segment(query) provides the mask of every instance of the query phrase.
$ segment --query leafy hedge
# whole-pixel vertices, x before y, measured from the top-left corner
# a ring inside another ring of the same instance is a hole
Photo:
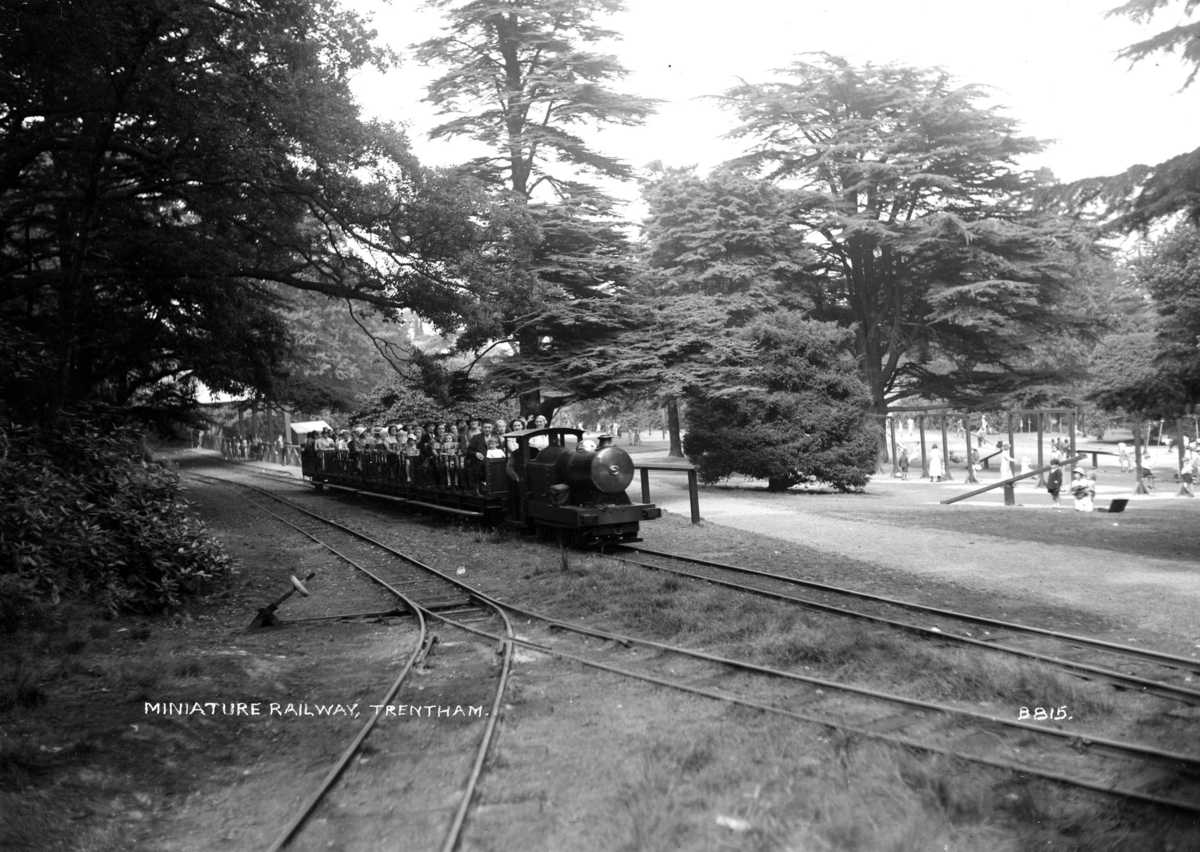
[[[825,483],[839,491],[862,490],[875,468],[876,442],[863,414],[870,398],[845,345],[852,333],[833,324],[807,320],[799,315],[782,312],[760,319],[745,329],[756,350],[755,360],[729,368],[729,375],[706,392],[689,395],[684,450],[704,483],[713,483],[737,473],[768,481],[768,491],[782,491],[800,483]]]
[[[81,419],[74,425],[48,432],[8,423],[0,427],[0,536],[0,585],[10,593],[56,603],[63,598],[85,598],[113,610],[152,611],[181,604],[181,598],[229,571],[230,560],[182,498],[176,472],[144,460],[141,436],[132,429],[117,427],[102,429]]]

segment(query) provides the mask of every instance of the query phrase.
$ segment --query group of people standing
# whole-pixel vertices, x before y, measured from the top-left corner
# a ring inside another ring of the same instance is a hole
[[[1002,480],[1013,477],[1017,468],[1017,460],[1002,440],[996,443],[997,451],[988,457],[997,459]],[[943,453],[938,442],[934,442],[930,448],[931,452],[928,458],[928,475],[931,483],[941,482],[946,475],[946,469]],[[910,451],[907,446],[897,445],[897,460],[898,474],[901,479],[907,480],[910,463]],[[1020,473],[1028,473],[1031,469],[1031,461],[1027,456],[1020,459]],[[980,469],[977,452],[969,447],[970,462],[976,471]],[[958,457],[952,456],[950,460],[959,461]]]
[[[1181,489],[1181,496],[1194,497],[1194,483],[1200,476],[1200,441],[1186,442],[1180,461],[1177,476]],[[1118,443],[1117,448],[1118,461],[1122,472],[1133,472],[1140,466],[1144,476],[1152,478],[1156,459],[1148,446],[1143,446],[1139,465],[1135,452],[1124,443]],[[1173,457],[1178,451],[1173,443],[1168,447],[1168,451]]]
[[[282,435],[278,436],[274,442],[255,433],[244,435],[234,432],[222,439],[221,448],[223,456],[228,459],[239,459],[257,461],[274,461],[282,456],[285,445]]]

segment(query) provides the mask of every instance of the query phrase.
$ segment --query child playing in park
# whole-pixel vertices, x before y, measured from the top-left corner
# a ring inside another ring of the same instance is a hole
[[[1062,472],[1060,462],[1057,458],[1051,459],[1051,469],[1047,477],[1046,483],[1046,487],[1052,499],[1053,506],[1057,510],[1061,510],[1060,499],[1060,493],[1062,486]]]
[[[900,473],[900,478],[903,480],[907,480],[909,465],[908,449],[904,447],[901,447],[899,452],[898,461],[898,465]]]
[[[1198,459],[1194,451],[1189,450],[1185,455],[1181,464],[1180,469],[1181,496],[1186,496],[1194,499],[1194,485],[1195,475]]]
[[[1081,471],[1075,470],[1073,474],[1071,491],[1075,499],[1075,510],[1082,512],[1092,512],[1094,508],[1095,482]]]

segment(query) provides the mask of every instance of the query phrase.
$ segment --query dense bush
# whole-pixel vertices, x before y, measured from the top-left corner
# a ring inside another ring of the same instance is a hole
[[[762,320],[747,329],[756,344],[757,362],[740,366],[728,376],[723,389],[689,397],[684,448],[703,481],[711,483],[738,473],[767,481],[769,490],[780,491],[803,482],[824,483],[844,492],[863,488],[875,467],[876,443],[865,421],[868,393],[845,349],[845,337],[852,333],[830,324],[805,320],[789,313]]]
[[[180,604],[181,597],[229,570],[229,559],[181,497],[177,473],[144,460],[141,437],[131,429],[120,427],[102,429],[83,419],[49,433],[6,422],[0,430],[0,492],[6,496],[0,508],[0,580],[9,593],[57,603],[62,598],[85,598],[113,610],[151,611]],[[3,617],[10,629],[17,615],[8,608]]]

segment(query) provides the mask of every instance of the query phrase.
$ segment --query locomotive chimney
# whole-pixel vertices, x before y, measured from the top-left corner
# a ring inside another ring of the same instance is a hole
[[[598,439],[598,451],[613,445],[613,439],[611,435],[601,435]]]

